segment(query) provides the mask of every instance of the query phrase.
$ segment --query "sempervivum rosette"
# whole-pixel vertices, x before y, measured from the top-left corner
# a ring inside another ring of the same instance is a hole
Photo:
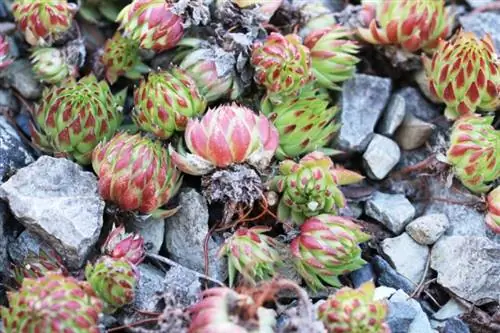
[[[360,268],[366,263],[361,257],[361,249],[358,244],[369,240],[370,236],[362,231],[359,226],[347,218],[327,214],[323,214],[307,219],[300,227],[300,235],[291,242],[291,251],[296,268],[298,272],[304,279],[310,288],[314,290],[325,288],[325,283],[334,286],[341,286],[338,276]]]
[[[144,239],[140,234],[132,233],[127,233],[124,226],[120,224],[119,228],[114,226],[101,248],[101,253],[115,259],[124,259],[128,261],[133,265],[137,265],[141,263],[145,257]]]
[[[134,122],[143,130],[163,139],[169,138],[176,131],[183,131],[187,125],[188,119],[201,115],[206,110],[207,104],[206,100],[199,92],[195,82],[184,70],[174,67],[167,71],[153,72],[149,74],[147,78],[142,79],[139,85],[134,92]]]
[[[99,333],[99,316],[103,308],[103,304],[87,284],[76,280],[72,277],[65,277],[56,273],[47,273],[46,276],[37,279],[25,278],[18,292],[9,292],[7,296],[9,301],[9,308],[0,307],[0,316],[5,332],[61,332],[84,333]]]
[[[431,59],[423,57],[430,92],[446,104],[445,115],[450,119],[455,119],[460,116],[473,114],[478,109],[493,111],[500,107],[500,62],[495,51],[494,45],[489,35],[480,40],[472,33],[460,31],[451,41],[441,41],[436,51]]]
[[[500,234],[500,185],[493,190],[488,194],[487,199],[487,205],[488,209],[486,217],[486,224],[491,230],[497,234]]]
[[[12,12],[15,20],[19,28],[23,33],[26,40],[30,45],[45,46],[50,45],[61,36],[64,32],[68,31],[72,24],[74,15],[77,11],[77,7],[74,3],[69,3],[65,0],[15,0],[12,6]]]
[[[285,98],[282,103],[274,104],[268,96],[265,96],[261,102],[261,111],[271,120],[278,130],[279,134],[279,146],[276,152],[277,159],[293,158],[316,150],[323,150],[327,153],[328,149],[323,147],[329,143],[333,136],[340,126],[333,120],[339,109],[335,106],[330,106],[330,102],[329,97],[326,91],[311,87],[307,87],[302,90],[298,96]]]
[[[453,167],[453,172],[467,188],[476,193],[483,193],[488,191],[492,187],[488,184],[500,177],[500,131],[495,130],[492,125],[493,117],[481,117],[473,115],[467,117],[463,117],[456,121],[452,129],[450,140],[450,146],[447,152],[447,160]]]
[[[40,249],[37,254],[31,251],[30,250],[21,264],[13,267],[13,272],[16,281],[20,286],[25,278],[30,278],[34,279],[45,276],[49,272],[55,272],[65,276],[69,274],[62,262],[62,260],[58,254],[54,250],[50,249],[46,251],[42,249]]]
[[[312,64],[312,72],[318,85],[330,89],[340,90],[338,84],[352,77],[355,71],[356,64],[361,60],[355,56],[359,48],[356,42],[347,39],[353,33],[346,28],[341,26],[336,25],[312,31],[304,40],[304,45],[310,49]]]
[[[226,240],[219,253],[228,257],[229,284],[232,286],[235,280],[236,272],[239,272],[245,279],[253,284],[258,280],[268,279],[274,275],[275,269],[279,264],[280,258],[278,251],[279,245],[277,241],[263,233],[270,230],[270,228],[257,226],[249,229],[245,228],[240,228],[230,237]]]
[[[323,153],[315,151],[306,155],[297,163],[292,160],[286,160],[280,163],[279,170],[280,174],[271,180],[271,188],[282,194],[278,207],[278,219],[282,221],[290,221],[296,224],[300,224],[308,217],[314,216],[325,213],[336,213],[338,209],[345,207],[345,198],[338,186],[355,183],[360,181],[364,178],[355,172],[345,169],[335,167],[330,158]]]
[[[300,36],[293,34],[284,36],[278,33],[271,33],[267,39],[263,42],[256,42],[253,47],[251,61],[255,68],[255,81],[266,88],[269,96],[273,101],[279,103],[284,97],[296,94],[313,78],[311,70],[311,59],[309,49],[301,44]]]
[[[188,332],[193,333],[273,333],[276,322],[276,313],[272,310],[256,305],[253,299],[247,295],[240,294],[228,288],[213,288],[203,291],[203,299],[191,306],[188,310],[192,318]],[[249,318],[242,315],[249,313],[249,308],[256,308],[258,309],[252,311],[253,315]]]
[[[102,256],[93,264],[88,263],[85,269],[85,277],[92,288],[104,303],[103,313],[112,313],[122,306],[132,303],[135,297],[135,288],[139,277],[138,272],[135,266],[125,259],[115,259],[108,256]]]
[[[160,143],[140,134],[133,135],[122,131],[107,142],[101,142],[94,150],[92,157],[92,166],[99,178],[98,186],[100,195],[106,200],[113,202],[124,211],[136,211],[140,213],[166,217],[175,213],[177,209],[169,210],[161,210],[160,207],[165,204],[177,193],[182,181],[181,173],[175,168],[166,149]]]
[[[8,41],[5,36],[1,35],[0,36],[0,70],[1,70],[9,66],[13,61],[13,60],[10,55],[10,46]]]
[[[122,101],[112,95],[110,88],[105,81],[98,82],[94,75],[89,75],[77,81],[73,78],[66,79],[59,87],[54,86],[45,90],[40,104],[34,111],[34,122],[31,127],[33,141],[43,150],[49,151],[59,156],[64,156],[75,160],[81,164],[90,164],[92,151],[101,140],[105,140],[112,137],[121,123],[122,119]]]
[[[369,28],[358,28],[358,33],[363,40],[372,44],[395,45],[409,52],[416,52],[420,50],[431,51],[437,46],[440,38],[446,38],[452,29],[452,17],[445,6],[445,0],[402,0],[398,1],[388,0],[373,1],[363,0],[363,4],[370,11],[375,11],[375,16],[369,24]]]
[[[342,332],[357,333],[391,333],[389,326],[385,321],[388,311],[387,302],[374,300],[375,288],[374,283],[370,281],[365,283],[356,289],[344,287],[331,296],[323,303],[318,308],[318,318],[323,321],[329,333],[338,333]]]
[[[163,0],[135,0],[125,8],[118,14],[117,21],[121,23],[119,28],[123,31],[124,36],[138,42],[141,48],[150,49],[156,52],[162,52],[175,47],[182,37],[184,32],[182,18],[172,11],[172,5],[169,1]]]
[[[42,47],[34,50],[31,55],[30,58],[33,65],[33,71],[39,80],[51,84],[57,84],[69,77],[77,77],[79,73],[79,69],[77,65],[68,63],[63,50],[52,47]]]

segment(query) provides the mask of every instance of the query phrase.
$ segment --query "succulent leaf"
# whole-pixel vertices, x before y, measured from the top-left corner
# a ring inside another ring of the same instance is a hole
[[[103,245],[101,248],[101,253],[109,256],[115,259],[123,259],[128,260],[131,264],[136,265],[140,264],[145,259],[144,239],[140,234],[132,233],[126,233],[124,225],[117,227],[113,226],[113,227]]]
[[[487,205],[488,209],[486,217],[486,224],[495,234],[500,234],[500,185],[493,190],[488,194],[487,199]]]
[[[13,60],[10,55],[10,46],[8,41],[6,37],[2,35],[0,35],[0,70],[7,68],[13,61]]]
[[[45,276],[49,272],[55,272],[67,277],[69,273],[65,267],[60,256],[52,249],[46,251],[41,248],[37,254],[31,251],[29,251],[27,256],[24,259],[22,264],[18,266],[14,266],[14,274],[16,282],[21,286],[24,279],[26,278],[30,278],[34,279]]]
[[[79,70],[77,66],[68,64],[64,54],[60,49],[52,47],[41,47],[34,50],[31,55],[30,58],[33,65],[33,70],[35,74],[42,82],[46,82],[50,84],[57,84],[69,77],[77,77]]]

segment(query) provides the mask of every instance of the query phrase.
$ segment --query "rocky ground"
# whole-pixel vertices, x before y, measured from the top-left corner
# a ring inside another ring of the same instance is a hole
[[[374,62],[374,48],[367,47],[362,50],[362,62],[353,78],[345,82],[339,96],[341,128],[334,146],[350,154],[341,161],[363,172],[367,177],[361,184],[345,188],[349,206],[341,214],[355,218],[374,238],[362,247],[368,264],[343,279],[356,288],[369,279],[377,281],[377,297],[389,299],[388,323],[393,333],[431,333],[500,332],[500,240],[484,224],[484,200],[466,190],[451,174],[450,169],[437,161],[446,150],[450,124],[442,116],[443,106],[430,100],[410,77],[390,74],[395,69]],[[35,101],[41,96],[42,86],[34,77],[28,61],[20,56],[0,77],[4,87],[0,89],[0,109],[15,116],[0,116],[0,198],[0,275],[6,282],[12,264],[21,264],[28,253],[51,248],[60,254],[69,270],[78,271],[97,250],[95,245],[109,229],[116,215],[99,196],[95,174],[70,160],[37,154],[19,135],[29,136],[25,102]],[[114,315],[103,318],[103,327],[115,328],[144,320],[151,325],[154,314],[160,314],[160,332],[183,318],[171,313],[197,300],[202,289],[227,283],[227,265],[224,258],[216,257],[225,235],[215,233],[206,243],[206,236],[220,211],[210,205],[201,193],[197,181],[188,179],[174,200],[181,208],[174,216],[163,219],[145,218],[130,214],[126,216],[130,230],[138,232],[144,237],[148,254],[146,261],[139,265],[140,275],[134,303]],[[480,35],[490,33],[496,46],[500,50],[500,11],[471,11],[494,0],[468,0],[458,6],[457,24]],[[104,37],[97,27],[84,23],[81,30],[89,45],[101,43]],[[11,28],[4,4],[0,5],[0,30]],[[5,305],[8,284],[0,284],[0,304]],[[23,52],[18,36],[12,35],[11,43],[21,56]],[[308,291],[314,302],[326,297],[329,293]],[[15,119],[15,129],[9,119]],[[139,333],[148,330],[136,328]]]

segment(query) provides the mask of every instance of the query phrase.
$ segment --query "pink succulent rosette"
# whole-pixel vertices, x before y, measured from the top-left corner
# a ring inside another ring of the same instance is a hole
[[[120,225],[119,227],[113,227],[101,249],[102,253],[116,259],[127,259],[131,264],[136,265],[140,264],[145,258],[144,240],[141,235],[133,233],[127,233],[124,226]]]
[[[10,53],[10,47],[8,42],[6,38],[2,35],[0,35],[0,70],[1,70],[9,66],[13,61],[10,56],[9,51]]]

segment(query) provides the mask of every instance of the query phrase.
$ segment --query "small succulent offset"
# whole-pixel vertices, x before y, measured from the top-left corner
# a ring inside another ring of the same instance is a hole
[[[46,251],[41,248],[37,254],[30,251],[23,261],[21,265],[14,265],[13,270],[15,279],[20,287],[25,278],[30,278],[34,279],[45,276],[49,272],[56,272],[64,276],[68,276],[69,272],[64,266],[60,257],[55,251],[51,249]]]
[[[323,303],[318,308],[318,317],[324,323],[328,333],[338,333],[342,332],[357,333],[390,333],[391,331],[387,323],[385,322],[388,311],[387,302],[374,300],[375,287],[372,281],[368,281],[356,289],[344,287],[331,296]]]
[[[113,37],[107,40],[104,46],[103,53],[101,57],[101,61],[105,68],[105,77],[110,84],[114,84],[120,76],[124,76],[130,79],[135,80],[141,78],[143,73],[149,72],[149,68],[141,61],[138,43],[122,36],[119,32],[116,32]]]
[[[228,257],[229,285],[233,286],[235,279],[236,272],[238,272],[250,283],[255,284],[257,280],[262,280],[270,278],[275,274],[275,268],[279,265],[280,257],[278,250],[279,245],[277,241],[263,233],[270,230],[270,228],[258,226],[249,229],[245,228],[239,228],[231,237],[226,240],[219,253]]]
[[[461,31],[449,41],[441,41],[432,59],[423,57],[423,61],[431,93],[446,104],[445,114],[448,119],[455,119],[461,116],[473,114],[478,109],[489,111],[494,111],[500,107],[500,63],[490,36],[486,35],[483,39],[478,39],[474,33]]]
[[[142,79],[139,85],[134,91],[134,122],[144,131],[149,132],[162,139],[166,139],[173,135],[175,131],[183,131],[187,124],[188,120],[202,114],[206,111],[207,101],[199,92],[195,82],[185,71],[176,67],[174,67],[169,70],[150,73],[147,78]]]
[[[330,102],[328,94],[326,91],[308,86],[303,89],[298,96],[285,98],[282,103],[274,104],[268,96],[265,96],[261,102],[261,110],[272,122],[278,130],[280,144],[275,155],[277,159],[293,158],[316,150],[320,150],[326,153],[334,153],[327,148],[324,148],[334,136],[335,132],[339,129],[340,125],[334,122],[334,118],[339,110],[336,106],[329,106]]]
[[[358,28],[358,33],[361,38],[367,42],[372,44],[395,45],[409,52],[416,52],[422,50],[426,52],[432,52],[438,44],[440,38],[446,38],[452,29],[453,23],[453,18],[445,4],[445,0],[401,0],[397,1],[389,0],[363,0],[362,2],[368,12],[372,12],[374,16],[369,24],[369,28]]]
[[[487,204],[488,210],[486,216],[486,224],[495,234],[500,234],[500,185],[493,190],[488,194],[487,199]]]
[[[259,306],[256,311],[253,311],[255,314],[254,318],[244,318],[241,316],[249,311],[243,311],[249,307],[257,307],[252,298],[247,295],[240,294],[231,289],[221,287],[208,289],[203,292],[202,299],[197,303],[191,306],[188,310],[192,318],[188,333],[273,333],[276,322],[276,313],[272,310]]]
[[[181,39],[184,33],[182,18],[172,11],[173,8],[169,1],[163,0],[134,0],[131,4],[127,5],[118,15],[117,20],[120,24],[119,30],[123,30],[124,37],[129,38],[139,43],[141,48],[148,49],[158,52],[162,52],[171,49],[176,46]]]
[[[189,118],[184,135],[186,144],[192,154],[187,154],[182,151],[177,152],[169,145],[170,154],[175,165],[183,172],[193,175],[205,175],[218,168],[224,168],[234,164],[247,163],[259,169],[263,169],[269,165],[278,145],[278,131],[264,115],[257,115],[250,109],[233,103],[219,106],[208,110],[200,120]]]
[[[361,60],[354,55],[358,53],[359,47],[356,42],[348,39],[353,33],[346,28],[339,25],[335,25],[312,31],[304,40],[304,45],[310,49],[312,64],[312,70],[317,84],[322,87],[335,90],[341,89],[338,84],[352,77],[356,69],[356,64]]]
[[[33,65],[33,71],[38,78],[43,82],[51,84],[57,84],[70,77],[76,78],[79,74],[79,69],[77,65],[68,63],[64,54],[63,50],[53,47],[41,47],[34,50],[31,55],[30,58]]]
[[[346,218],[327,214],[322,214],[308,219],[300,226],[300,234],[292,242],[290,246],[296,269],[311,289],[316,290],[325,288],[324,283],[337,287],[341,285],[338,276],[360,268],[366,263],[361,257],[361,249],[358,244],[370,240],[369,235],[361,231],[360,227],[352,221]]]
[[[140,264],[145,258],[144,240],[141,235],[133,233],[127,233],[124,226],[121,225],[117,227],[113,226],[113,227],[101,248],[101,253],[115,259],[124,259],[130,262],[131,264],[136,265]]]
[[[492,182],[500,176],[500,131],[495,130],[492,125],[493,117],[481,117],[473,115],[458,119],[453,126],[450,138],[450,146],[447,152],[447,160],[453,167],[453,172],[467,188],[476,193],[485,193],[492,187],[488,183]]]
[[[291,34],[284,36],[278,33],[271,33],[264,42],[256,42],[253,47],[251,62],[255,67],[255,73],[254,78],[257,83],[264,86],[267,90],[267,93],[274,103],[280,103],[284,97],[297,94],[303,87],[313,79],[311,68],[311,58],[309,49],[302,44],[299,35]]]
[[[119,308],[125,305],[132,303],[135,297],[135,288],[139,277],[138,272],[135,266],[127,260],[123,258],[117,259],[107,256],[101,256],[94,264],[88,263],[85,269],[85,276],[86,280],[99,297],[104,303],[103,312],[110,314],[115,312]]]
[[[150,214],[160,217],[166,217],[174,214],[178,209],[164,210],[159,208],[168,202],[177,192],[182,182],[181,173],[175,167],[166,149],[161,143],[140,134],[133,135],[125,132],[117,133],[109,142],[102,142],[94,149],[92,157],[92,166],[99,179],[98,186],[100,195],[106,200],[113,202],[124,211],[137,211],[143,214]]]
[[[271,188],[282,194],[278,207],[278,219],[281,221],[290,221],[296,224],[301,224],[308,217],[314,216],[325,213],[335,214],[339,208],[345,207],[345,198],[338,186],[356,183],[362,180],[364,176],[349,170],[336,167],[328,156],[321,152],[316,151],[306,155],[297,163],[292,160],[286,160],[280,163],[279,169],[280,175],[274,177],[270,183]]]
[[[0,35],[0,70],[7,68],[13,61],[13,60],[10,55],[10,46],[8,41],[6,37],[2,35]]]
[[[0,307],[0,314],[5,332],[61,332],[84,333],[99,333],[99,316],[103,308],[103,304],[88,285],[84,282],[78,281],[72,277],[65,277],[57,273],[50,272],[45,276],[37,279],[25,278],[19,291],[7,293],[10,308]]]
[[[90,164],[92,152],[99,142],[112,137],[122,121],[122,106],[123,100],[118,96],[113,96],[109,87],[105,81],[98,82],[95,76],[91,74],[77,81],[73,78],[69,78],[62,83],[60,87],[53,86],[44,91],[40,105],[34,111],[34,123],[30,123],[33,142],[43,150],[51,152],[58,156],[68,157],[84,165]]]
[[[73,3],[68,3],[67,0],[15,0],[12,6],[12,13],[19,28],[23,33],[26,40],[30,45],[37,46],[49,46],[71,27],[74,16],[77,10],[77,5]]]

